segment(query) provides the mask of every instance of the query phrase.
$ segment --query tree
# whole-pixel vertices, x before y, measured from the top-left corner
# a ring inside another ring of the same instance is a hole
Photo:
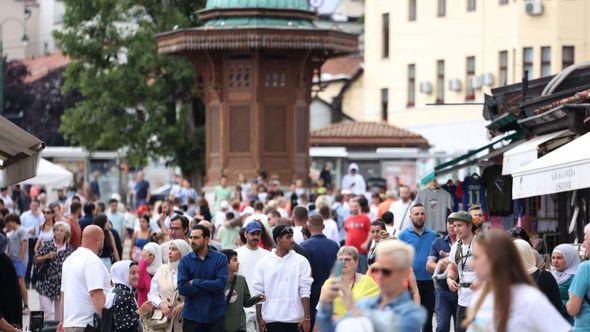
[[[157,51],[156,34],[179,27],[198,26],[195,13],[205,5],[205,0],[65,0],[64,29],[53,34],[61,50],[72,59],[65,72],[64,94],[76,91],[83,97],[63,114],[60,131],[69,142],[82,145],[91,151],[102,149],[125,149],[130,165],[141,166],[149,158],[167,158],[170,164],[180,166],[184,175],[202,174],[204,166],[202,162],[204,154],[203,121],[199,122],[204,111],[202,104],[195,100],[194,87],[194,70],[185,59],[159,55]]]
[[[21,112],[22,112],[29,107],[32,101],[32,97],[27,87],[25,80],[28,74],[28,69],[22,62],[16,61],[12,61],[8,62],[4,56],[0,60],[4,62],[3,68],[4,70],[3,74],[4,100],[4,114],[2,114],[10,119],[18,125],[21,125],[16,120],[22,117]]]

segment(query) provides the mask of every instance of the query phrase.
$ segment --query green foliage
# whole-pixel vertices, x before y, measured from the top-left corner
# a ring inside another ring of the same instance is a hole
[[[157,51],[156,34],[179,27],[197,26],[196,11],[204,7],[205,0],[65,0],[64,29],[54,34],[60,49],[73,60],[66,70],[63,93],[78,91],[83,98],[63,114],[60,131],[69,142],[82,145],[92,151],[100,149],[125,149],[131,165],[141,165],[150,157],[165,157],[173,164],[180,166],[185,174],[202,171],[203,150],[197,145],[203,141],[202,123],[195,123],[194,112],[205,111],[194,107],[194,73],[190,63],[180,58],[159,55]]]

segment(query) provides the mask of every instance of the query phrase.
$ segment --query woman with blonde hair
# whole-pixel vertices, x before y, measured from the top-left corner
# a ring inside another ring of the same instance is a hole
[[[483,283],[480,289],[472,296],[471,303],[467,313],[467,318],[461,323],[469,331],[496,331],[500,332],[513,331],[563,332],[571,331],[571,327],[562,316],[552,305],[543,293],[533,286],[533,282],[526,270],[515,244],[510,237],[503,233],[492,231],[486,234],[478,236],[474,239],[472,248],[473,266],[479,281]]]
[[[150,288],[148,295],[148,300],[140,309],[140,313],[146,318],[143,318],[144,322],[145,330],[152,331],[174,331],[178,332],[182,331],[182,311],[184,304],[182,297],[177,293],[178,266],[182,257],[186,256],[191,251],[191,247],[186,240],[171,240],[168,252],[168,263],[161,266],[154,275],[151,281]],[[159,329],[149,328],[149,313],[153,313],[155,309],[161,310],[162,314],[168,318],[168,322],[165,328]]]

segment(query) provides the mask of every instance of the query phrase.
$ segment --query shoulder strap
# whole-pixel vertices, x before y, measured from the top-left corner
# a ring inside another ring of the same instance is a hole
[[[458,264],[461,258],[462,254],[462,240],[458,240],[457,243],[457,248],[455,254],[455,262],[458,266]]]
[[[228,294],[226,298],[226,306],[230,304],[229,303],[231,299],[233,292],[234,291],[237,278],[237,275],[235,275],[233,280],[232,280],[230,288]]]
[[[406,208],[404,213],[398,225],[399,226],[398,229],[399,230],[401,231],[402,230],[402,226],[406,216],[410,208],[411,208],[412,202],[410,202]]]

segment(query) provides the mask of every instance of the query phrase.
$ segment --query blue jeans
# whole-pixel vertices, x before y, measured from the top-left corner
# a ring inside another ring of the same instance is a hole
[[[359,254],[359,260],[356,272],[363,274],[366,274],[368,267],[367,254]]]
[[[449,332],[451,319],[455,320],[458,302],[458,297],[457,293],[452,292],[448,290],[439,287],[435,291],[435,309],[437,326],[436,329],[437,332]]]

